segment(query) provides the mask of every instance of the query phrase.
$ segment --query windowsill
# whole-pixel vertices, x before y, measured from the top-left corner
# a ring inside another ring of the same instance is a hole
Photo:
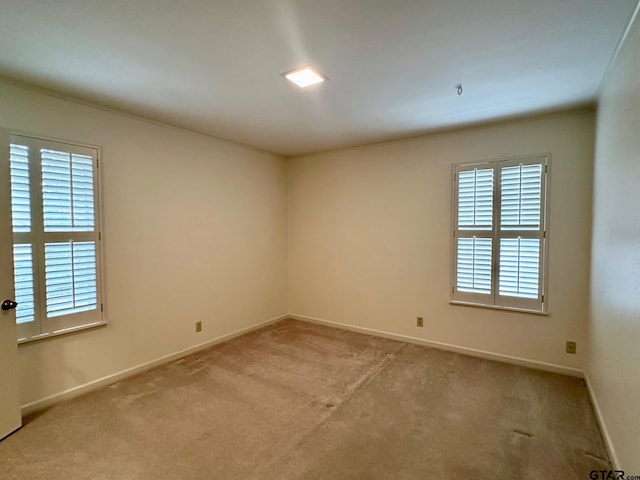
[[[455,305],[471,307],[477,307],[491,309],[496,310],[511,311],[521,313],[534,314],[547,316],[551,314],[547,311],[532,310],[521,308],[500,306],[475,303],[452,300],[450,300],[448,304]]]
[[[65,335],[69,335],[99,328],[103,327],[107,325],[107,321],[103,321],[99,322],[65,329],[43,334],[28,338],[18,339],[18,345],[20,346],[42,341],[54,338]]]

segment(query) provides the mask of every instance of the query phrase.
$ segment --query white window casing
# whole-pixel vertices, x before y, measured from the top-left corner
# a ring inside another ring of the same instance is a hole
[[[11,137],[10,153],[14,272],[17,307],[18,341],[23,342],[103,324],[101,281],[101,248],[98,165],[99,149],[91,147],[15,135]]]
[[[548,202],[546,198],[549,154],[490,161],[459,164],[453,166],[453,215],[452,302],[474,305],[546,313],[548,300],[546,293],[547,212]]]

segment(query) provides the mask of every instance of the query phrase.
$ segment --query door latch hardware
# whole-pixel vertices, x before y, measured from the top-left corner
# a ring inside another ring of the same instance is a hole
[[[18,303],[14,301],[6,299],[2,302],[1,306],[2,310],[6,310],[15,309],[18,305]]]

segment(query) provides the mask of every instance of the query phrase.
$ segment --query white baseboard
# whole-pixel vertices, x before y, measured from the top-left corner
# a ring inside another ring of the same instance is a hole
[[[21,411],[23,416],[28,415],[35,412],[52,406],[57,403],[82,395],[163,364],[170,362],[215,345],[258,329],[289,317],[289,314],[283,314],[262,322],[214,338],[207,341],[161,357],[139,365],[101,378],[87,383],[35,401],[26,404],[21,406]]]
[[[523,358],[490,352],[418,338],[384,331],[350,325],[298,314],[291,313],[288,317],[298,320],[332,326],[348,330],[401,341],[435,348],[467,355],[536,369],[550,372],[563,374],[579,378],[584,378],[584,371],[580,369]]]
[[[22,414],[24,416],[52,406],[57,403],[74,398],[158,366],[175,360],[266,326],[288,318],[314,323],[326,325],[353,331],[454,352],[481,358],[567,375],[584,379],[603,437],[613,468],[619,470],[620,466],[614,447],[587,373],[579,369],[518,357],[500,354],[459,346],[373,329],[346,324],[293,313],[280,315],[254,325],[249,326],[204,342],[105,377],[87,383],[21,406]]]
[[[621,470],[620,464],[607,428],[605,422],[588,374],[586,371],[584,377],[587,389],[601,430],[606,448],[614,470]]]

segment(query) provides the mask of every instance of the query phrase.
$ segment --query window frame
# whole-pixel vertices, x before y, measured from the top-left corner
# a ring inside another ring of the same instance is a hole
[[[549,219],[550,203],[548,193],[550,175],[551,155],[547,153],[468,162],[460,162],[452,164],[452,221],[451,226],[452,236],[450,294],[450,304],[516,311],[537,314],[548,315],[548,279]],[[538,230],[526,229],[501,230],[501,168],[528,164],[538,164],[542,166],[541,190],[540,225]],[[540,239],[540,247],[538,285],[538,299],[531,299],[517,296],[499,295],[499,267],[500,240],[506,238]],[[459,172],[475,169],[493,169],[492,227],[488,230],[472,229],[462,229],[458,227],[458,188]],[[492,239],[491,252],[491,292],[487,294],[457,291],[458,239],[468,237],[470,231],[476,238],[488,238]]]
[[[13,244],[32,244],[34,285],[35,321],[17,324],[18,344],[22,344],[106,325],[104,313],[103,268],[104,263],[102,243],[102,188],[100,170],[101,149],[97,146],[72,141],[68,141],[21,133],[11,132],[9,145],[26,145],[29,150],[29,177],[31,228],[31,233],[13,232]],[[41,153],[41,148],[92,157],[94,216],[94,228],[92,232],[80,231],[44,231],[43,216],[44,207],[43,203]],[[45,243],[71,241],[75,242],[88,241],[95,242],[96,294],[96,308],[91,310],[64,314],[47,318],[45,273],[44,266],[45,258],[44,249]]]

